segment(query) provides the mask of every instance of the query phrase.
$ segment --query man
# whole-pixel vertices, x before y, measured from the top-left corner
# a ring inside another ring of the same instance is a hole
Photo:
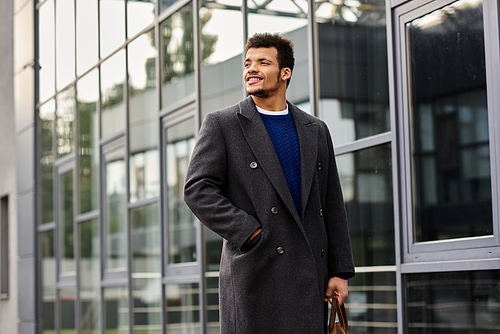
[[[246,44],[243,79],[249,96],[236,105],[208,114],[204,122],[188,168],[184,192],[185,202],[201,222],[224,239],[220,268],[220,313],[221,333],[275,334],[286,333],[325,333],[327,329],[327,301],[336,297],[341,304],[348,295],[347,279],[355,274],[346,216],[331,138],[324,122],[302,111],[286,100],[286,91],[294,65],[293,46],[291,41],[277,34],[255,34]]]

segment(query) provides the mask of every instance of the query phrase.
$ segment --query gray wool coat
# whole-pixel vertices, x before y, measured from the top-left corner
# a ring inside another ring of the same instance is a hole
[[[188,168],[184,191],[184,201],[201,222],[224,239],[220,267],[220,317],[221,333],[242,334],[323,333],[327,331],[327,305],[323,300],[328,279],[339,274],[354,275],[354,269],[347,220],[331,138],[326,123],[304,112],[289,102],[288,106],[295,123],[300,144],[302,218],[298,215],[275,150],[252,98],[248,97],[236,105],[208,114],[202,126]],[[264,230],[249,244],[245,244],[254,231],[260,227]]]

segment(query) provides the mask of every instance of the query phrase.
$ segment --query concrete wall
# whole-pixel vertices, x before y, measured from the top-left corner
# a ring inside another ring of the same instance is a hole
[[[13,0],[2,0],[0,6],[0,119],[0,197],[8,196],[9,204],[8,211],[9,231],[8,235],[9,253],[9,294],[0,300],[0,333],[17,333],[18,329],[17,320],[18,316],[17,289],[17,214],[16,164],[15,125],[14,102],[13,59],[14,52],[13,47],[13,22],[14,4]]]
[[[19,287],[17,295],[18,300],[17,315],[17,333],[22,334],[34,334],[36,330],[36,278],[35,201],[36,196],[35,187],[35,139],[34,74],[34,0],[14,0],[14,99],[15,121],[15,136],[17,188],[17,283]]]

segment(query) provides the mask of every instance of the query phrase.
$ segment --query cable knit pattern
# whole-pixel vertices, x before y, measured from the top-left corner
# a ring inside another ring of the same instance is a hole
[[[277,154],[283,171],[293,200],[300,218],[301,216],[301,182],[300,151],[297,133],[293,119],[290,112],[285,115],[274,115],[260,114]]]

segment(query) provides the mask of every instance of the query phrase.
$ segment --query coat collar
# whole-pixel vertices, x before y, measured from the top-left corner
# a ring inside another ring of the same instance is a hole
[[[276,190],[299,225],[301,220],[298,215],[296,210],[276,153],[274,147],[255,105],[253,100],[250,96],[239,103],[240,111],[238,115],[243,133],[257,160],[259,165],[263,168],[271,183]],[[316,166],[316,162],[318,147],[318,128],[317,123],[312,121],[306,114],[287,100],[289,110],[294,120],[299,140],[301,161],[301,198],[302,212],[304,213],[311,188]]]

